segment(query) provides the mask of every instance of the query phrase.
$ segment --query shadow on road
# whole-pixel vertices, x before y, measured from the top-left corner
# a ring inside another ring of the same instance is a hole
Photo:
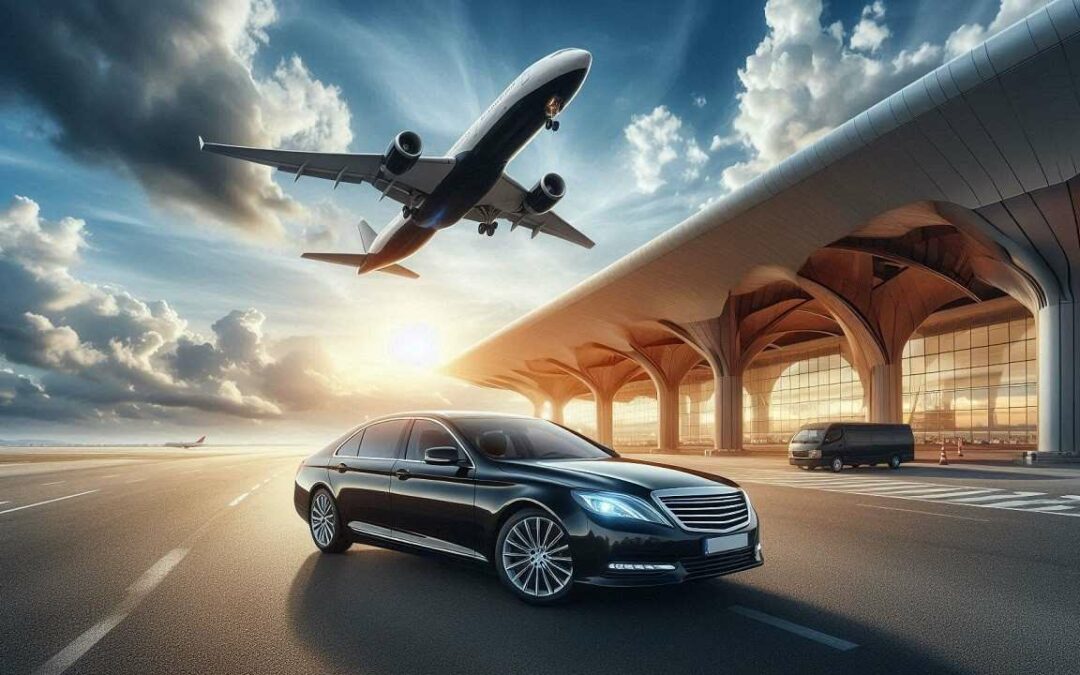
[[[796,601],[754,589],[734,577],[673,587],[627,591],[582,589],[569,604],[536,609],[513,598],[490,572],[464,563],[358,546],[338,557],[313,553],[297,572],[290,589],[289,608],[292,627],[322,661],[319,671],[508,673],[685,672],[945,672],[948,666],[892,635]],[[852,651],[842,652],[739,615],[727,609],[736,604],[800,623],[861,645]]]

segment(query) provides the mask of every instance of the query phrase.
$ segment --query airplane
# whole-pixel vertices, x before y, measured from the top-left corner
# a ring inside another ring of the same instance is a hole
[[[163,447],[178,448],[188,449],[203,445],[206,439],[205,435],[193,442],[168,442],[163,444]]]
[[[377,271],[414,279],[420,276],[398,263],[418,250],[437,232],[463,219],[477,222],[479,235],[494,236],[498,218],[511,222],[511,230],[522,227],[531,231],[532,239],[542,232],[590,249],[595,243],[551,210],[565,194],[566,182],[556,173],[547,173],[529,190],[503,172],[506,166],[542,129],[559,130],[557,118],[581,88],[592,64],[591,53],[581,49],[562,49],[542,58],[519,75],[442,157],[422,157],[422,140],[415,131],[400,131],[383,154],[343,154],[262,149],[205,142],[199,137],[200,150],[270,166],[295,175],[294,183],[303,175],[332,180],[334,190],[341,183],[369,183],[383,194],[403,204],[401,213],[378,235],[364,220],[359,223],[362,253],[302,253],[303,258],[354,267],[359,275]]]

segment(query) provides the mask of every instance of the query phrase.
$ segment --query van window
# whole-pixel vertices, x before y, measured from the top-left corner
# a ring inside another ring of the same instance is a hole
[[[832,427],[826,434],[824,438],[824,443],[831,443],[836,441],[840,439],[842,435],[842,427]]]
[[[823,434],[823,429],[803,429],[796,433],[791,442],[796,443],[817,443],[821,441]]]

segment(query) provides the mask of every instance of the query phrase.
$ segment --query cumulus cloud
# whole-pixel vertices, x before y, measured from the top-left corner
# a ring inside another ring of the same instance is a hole
[[[885,23],[886,5],[880,0],[866,6],[848,41],[842,22],[822,24],[822,0],[769,0],[765,7],[767,34],[737,73],[743,90],[738,94],[738,112],[732,124],[735,137],[746,147],[748,158],[727,168],[720,177],[726,190],[735,189],[773,165],[825,135],[828,131],[942,63],[943,56],[960,54],[1044,4],[1046,0],[1003,0],[995,18],[989,25],[967,24],[951,33],[944,46],[924,43],[889,56],[882,47],[891,32]],[[712,147],[716,148],[724,137],[716,137]]]
[[[692,136],[684,137],[682,120],[665,106],[658,106],[651,113],[632,116],[630,124],[624,129],[624,135],[630,146],[630,160],[638,192],[652,195],[667,182],[664,176],[666,166],[680,160],[684,166],[682,173],[684,180],[698,179],[701,169],[708,160],[708,155]]]
[[[270,169],[199,153],[196,136],[238,144],[343,152],[351,141],[350,114],[339,89],[316,79],[297,55],[286,59],[265,77],[256,72],[252,62],[277,14],[271,0],[222,0],[210,3],[181,0],[140,3],[105,0],[94,3],[7,3],[5,40],[0,41],[0,86],[42,109],[55,125],[57,146],[79,159],[118,167],[135,178],[155,201],[262,235],[280,236],[283,220],[302,216],[302,207],[283,193],[272,179]]]
[[[1050,0],[1002,0],[997,13],[989,25],[984,26],[980,24],[964,24],[951,33],[945,44],[945,50],[949,59],[967,52],[1001,30],[1022,19],[1036,9],[1045,5]]]
[[[87,244],[83,221],[70,218],[53,221],[43,218],[36,202],[17,196],[0,215],[0,350],[2,361],[14,367],[25,366],[44,373],[39,376],[0,369],[0,416],[45,419],[172,419],[198,411],[249,419],[275,418],[293,411],[356,406],[361,400],[337,380],[332,364],[316,341],[293,341],[286,350],[277,350],[265,332],[266,317],[256,309],[234,310],[212,324],[213,337],[206,339],[192,332],[183,318],[164,301],[144,301],[121,289],[92,284],[77,278],[73,272]]]
[[[871,52],[876,52],[891,34],[890,29],[881,22],[885,14],[885,8],[883,0],[876,0],[873,4],[864,7],[861,18],[854,28],[850,41],[851,48]]]

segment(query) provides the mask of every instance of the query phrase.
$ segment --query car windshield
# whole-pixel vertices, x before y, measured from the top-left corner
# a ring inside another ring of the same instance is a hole
[[[791,442],[796,443],[816,443],[821,441],[824,430],[819,428],[811,428],[809,429],[803,429],[796,433]]]
[[[610,457],[609,453],[582,437],[553,423],[538,419],[508,417],[504,418],[463,418],[455,420],[455,424],[470,444],[488,457],[496,460],[583,459],[596,459]]]

